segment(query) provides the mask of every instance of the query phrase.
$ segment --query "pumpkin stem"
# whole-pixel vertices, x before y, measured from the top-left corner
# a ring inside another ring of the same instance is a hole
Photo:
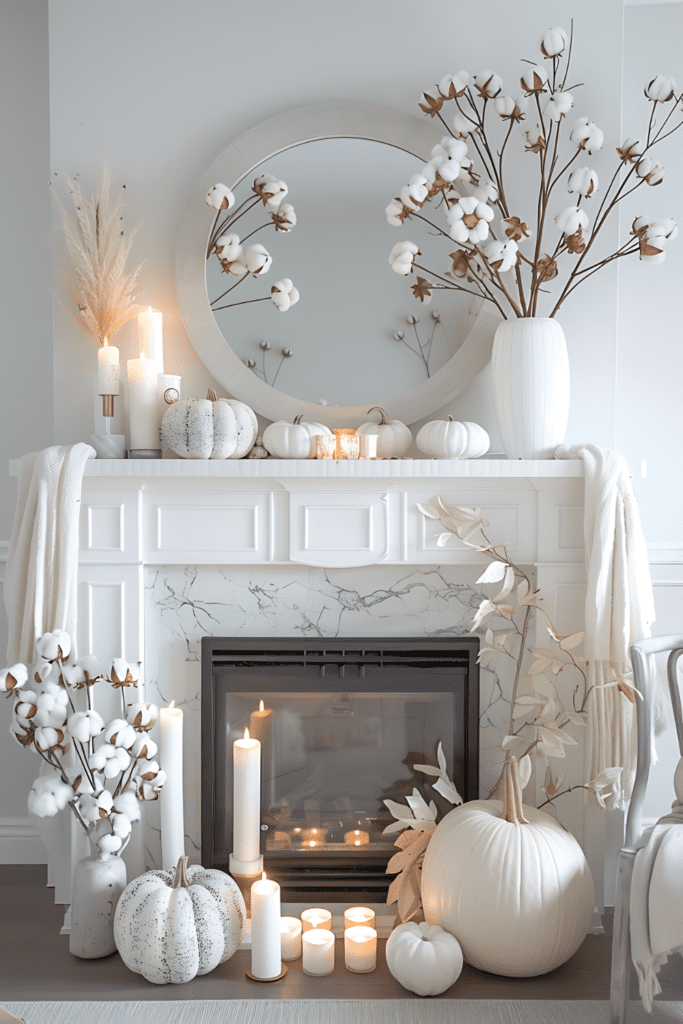
[[[450,422],[454,422],[454,420],[453,416],[449,414],[448,417],[448,421]]]
[[[379,411],[381,416],[380,425],[386,425],[388,421],[387,415],[384,409],[380,407],[376,406],[369,409],[367,414],[375,410]]]
[[[303,415],[304,414],[300,414],[295,417],[293,421],[293,425],[297,425],[301,423]]]
[[[522,800],[522,790],[519,772],[519,760],[507,753],[504,768],[504,816],[507,821],[515,824],[528,823],[528,819],[524,815]]]
[[[210,400],[212,402],[216,402],[217,400],[217,395],[214,389],[210,388],[207,393],[207,400]]]
[[[182,856],[178,861],[172,888],[176,889],[181,887],[188,888],[191,884],[187,874],[187,867],[189,858],[186,856]]]

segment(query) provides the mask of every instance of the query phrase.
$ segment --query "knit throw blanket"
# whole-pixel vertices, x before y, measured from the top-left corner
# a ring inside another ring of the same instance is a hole
[[[52,447],[20,458],[18,468],[18,498],[6,570],[4,593],[9,625],[7,656],[8,665],[19,661],[30,665],[34,660],[35,643],[45,632],[61,629],[69,633],[75,646],[77,612],[76,593],[78,569],[79,519],[83,472],[87,459],[96,457],[95,449],[86,444],[80,443],[69,447]]]
[[[588,660],[588,682],[590,689],[588,712],[588,738],[591,761],[591,778],[595,778],[604,768],[622,766],[621,790],[616,790],[609,806],[623,808],[631,794],[636,764],[636,727],[633,683],[629,649],[635,642],[650,636],[650,627],[655,618],[653,595],[647,553],[635,496],[626,462],[618,453],[589,444],[557,448],[555,459],[583,459],[585,470],[584,535],[587,581],[585,612],[585,654]]]

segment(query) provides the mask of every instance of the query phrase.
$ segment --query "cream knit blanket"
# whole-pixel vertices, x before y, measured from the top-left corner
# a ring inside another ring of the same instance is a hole
[[[585,610],[585,655],[588,659],[589,706],[588,721],[592,779],[607,767],[623,766],[621,786],[608,806],[623,808],[631,793],[635,772],[637,743],[634,705],[626,694],[633,698],[630,648],[636,642],[650,636],[650,627],[655,618],[653,596],[647,552],[628,468],[622,455],[591,444],[557,448],[555,459],[583,459],[585,470],[584,536],[587,580]]]

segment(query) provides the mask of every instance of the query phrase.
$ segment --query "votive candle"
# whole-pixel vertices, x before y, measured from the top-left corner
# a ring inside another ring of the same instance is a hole
[[[374,928],[363,926],[357,926],[346,930],[344,934],[345,965],[348,970],[355,973],[368,973],[375,970],[376,964],[377,933]]]
[[[183,710],[176,708],[174,700],[169,707],[161,708],[159,714],[159,761],[161,769],[166,773],[166,781],[159,795],[162,860],[162,868],[168,870],[175,868],[179,859],[185,854],[184,831],[183,787]]]
[[[335,459],[337,441],[335,435],[315,435],[314,439],[315,447],[315,457],[318,459]]]
[[[301,917],[303,928],[303,932],[306,933],[310,930],[329,930],[331,927],[332,915],[328,910],[321,908],[310,908],[302,912]]]
[[[265,980],[276,978],[282,973],[280,917],[281,904],[279,884],[266,878],[264,871],[262,878],[253,883],[251,889],[251,972],[254,977]]]
[[[283,961],[289,961],[299,959],[302,954],[302,923],[300,919],[292,917],[281,917],[280,922],[281,944],[281,957]]]
[[[302,965],[304,973],[311,976],[325,976],[333,973],[335,958],[335,937],[332,931],[324,929],[312,929],[304,933],[302,937]]]
[[[357,829],[344,834],[345,845],[358,846],[368,845],[370,841],[369,833],[365,831]]]
[[[344,913],[344,929],[346,930],[350,928],[363,925],[370,928],[374,928],[376,918],[375,911],[370,908],[364,907],[353,907],[347,909]]]

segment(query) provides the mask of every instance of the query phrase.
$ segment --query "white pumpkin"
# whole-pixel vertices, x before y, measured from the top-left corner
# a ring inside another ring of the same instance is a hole
[[[361,425],[358,429],[359,434],[378,435],[377,452],[377,458],[383,458],[400,457],[406,453],[412,444],[412,434],[409,428],[399,420],[388,420],[386,412],[380,407],[372,407],[367,413],[377,410],[380,414],[380,423],[368,422]]]
[[[248,405],[234,399],[222,398],[218,400],[229,406],[234,413],[236,421],[237,437],[235,449],[227,457],[231,459],[240,459],[246,456],[251,450],[255,442],[258,432],[258,421],[255,413]]]
[[[163,444],[184,459],[225,459],[236,450],[238,436],[236,416],[234,411],[226,401],[217,401],[216,392],[210,389],[206,399],[181,399],[169,406],[163,418],[161,430]]]
[[[460,975],[463,965],[463,953],[457,940],[441,927],[424,922],[420,924],[410,921],[396,927],[389,936],[386,947],[386,960],[390,973],[404,988],[421,996],[439,995],[451,987]]]
[[[505,800],[480,800],[468,802],[449,812],[436,827],[426,852],[422,874],[422,898],[425,917],[430,924],[439,924],[458,938],[466,962],[478,969],[509,977],[531,977],[548,973],[567,961],[576,951],[587,933],[594,907],[593,881],[579,842],[552,817],[539,810],[522,805],[518,761],[509,757],[505,764]]]
[[[263,445],[271,455],[283,459],[306,459],[315,457],[315,449],[312,439],[318,435],[331,435],[332,431],[325,425],[315,422],[301,423],[301,416],[297,416],[292,424],[285,421],[277,421],[269,425],[263,433]]]
[[[245,929],[246,913],[244,899],[235,881],[223,872],[198,866],[187,867],[188,857],[181,857],[175,871],[149,871],[130,883],[119,898],[114,921],[114,937],[119,953],[129,969],[156,984],[180,984],[207,973],[231,957],[241,942]]]
[[[422,426],[417,435],[416,442],[418,448],[429,457],[457,459],[471,459],[480,457],[488,451],[490,444],[490,438],[484,428],[475,423],[466,421],[462,422],[454,421],[451,415],[447,421],[439,420],[430,421]]]

